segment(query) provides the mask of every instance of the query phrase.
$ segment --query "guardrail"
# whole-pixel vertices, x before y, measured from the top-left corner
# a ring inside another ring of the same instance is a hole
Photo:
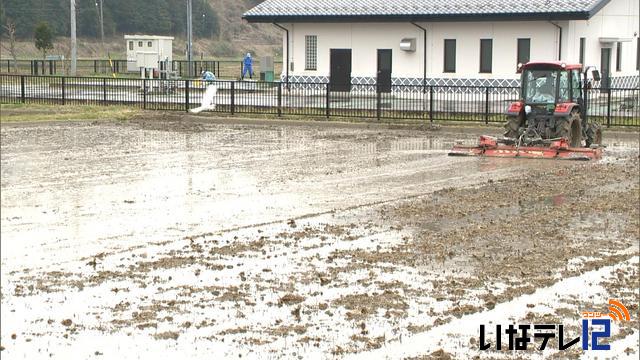
[[[185,111],[200,106],[207,84],[218,86],[214,112],[271,114],[277,116],[296,115],[300,116],[349,117],[430,121],[444,120],[451,121],[503,122],[505,108],[518,97],[518,87],[448,86],[424,86],[394,85],[382,92],[374,85],[360,85],[352,84],[349,91],[332,91],[328,83],[296,83],[245,81],[217,81],[207,83],[197,80],[138,79],[16,75],[2,74],[0,78],[0,103],[82,104],[106,105],[115,104],[126,104],[144,109],[175,110]],[[640,89],[588,89],[589,108],[588,116],[606,126],[640,126]]]

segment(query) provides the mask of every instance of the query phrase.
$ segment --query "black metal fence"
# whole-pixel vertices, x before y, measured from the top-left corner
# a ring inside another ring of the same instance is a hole
[[[0,72],[10,74],[50,75],[63,75],[69,72],[70,64],[70,60],[17,60],[3,59],[0,63]],[[88,75],[93,74],[123,74],[127,72],[127,60],[93,60],[83,59],[77,61],[76,68],[78,74]]]
[[[219,78],[239,78],[242,71],[242,60],[194,60],[191,62],[192,66],[191,75],[189,75],[189,62],[185,60],[174,60],[169,63],[169,70],[174,72],[176,76],[183,78],[197,77],[202,70],[212,71]],[[13,74],[36,75],[65,75],[69,73],[70,64],[70,60],[20,60],[2,59],[0,62],[0,73]],[[78,59],[76,65],[76,71],[79,76],[114,74],[125,74],[129,73],[136,74],[139,71],[129,72],[127,68],[127,60],[89,59]],[[255,76],[259,76],[260,70],[260,61],[254,60],[253,68]],[[282,61],[274,61],[274,73],[281,73]]]
[[[0,75],[0,103],[80,104],[100,105],[125,104],[145,109],[172,110],[186,111],[201,105],[203,95],[208,84],[216,85],[218,90],[214,100],[215,112],[271,114],[279,116],[294,115],[306,116],[375,118],[380,119],[399,119],[423,121],[447,120],[454,121],[503,122],[505,110],[510,103],[518,98],[518,87],[436,86],[392,86],[390,92],[378,92],[375,85],[351,85],[351,91],[331,91],[327,83],[295,83],[240,81],[218,81],[207,83],[197,80],[177,80],[10,75]],[[606,126],[640,126],[640,89],[589,89],[588,94],[588,116]]]

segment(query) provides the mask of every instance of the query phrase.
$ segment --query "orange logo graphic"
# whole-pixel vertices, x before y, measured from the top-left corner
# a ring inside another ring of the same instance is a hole
[[[608,315],[615,321],[630,321],[630,316],[629,312],[625,306],[620,302],[614,299],[609,299],[609,310],[611,311]]]

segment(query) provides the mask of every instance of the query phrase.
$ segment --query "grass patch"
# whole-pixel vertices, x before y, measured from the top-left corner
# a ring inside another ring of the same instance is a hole
[[[0,122],[4,123],[15,122],[61,121],[68,120],[128,120],[140,115],[142,110],[126,106],[103,106],[81,105],[63,105],[17,104],[0,104]]]

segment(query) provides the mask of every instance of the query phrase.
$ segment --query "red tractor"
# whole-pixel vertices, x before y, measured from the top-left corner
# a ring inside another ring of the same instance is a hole
[[[591,121],[587,118],[585,92],[588,87],[587,73],[579,63],[570,65],[560,62],[530,62],[518,67],[521,74],[521,83],[519,100],[511,104],[506,111],[507,118],[506,131],[501,139],[482,135],[479,146],[473,147],[455,145],[450,155],[477,155],[507,157],[518,157],[580,159],[592,159],[601,157],[602,130],[599,124]]]

